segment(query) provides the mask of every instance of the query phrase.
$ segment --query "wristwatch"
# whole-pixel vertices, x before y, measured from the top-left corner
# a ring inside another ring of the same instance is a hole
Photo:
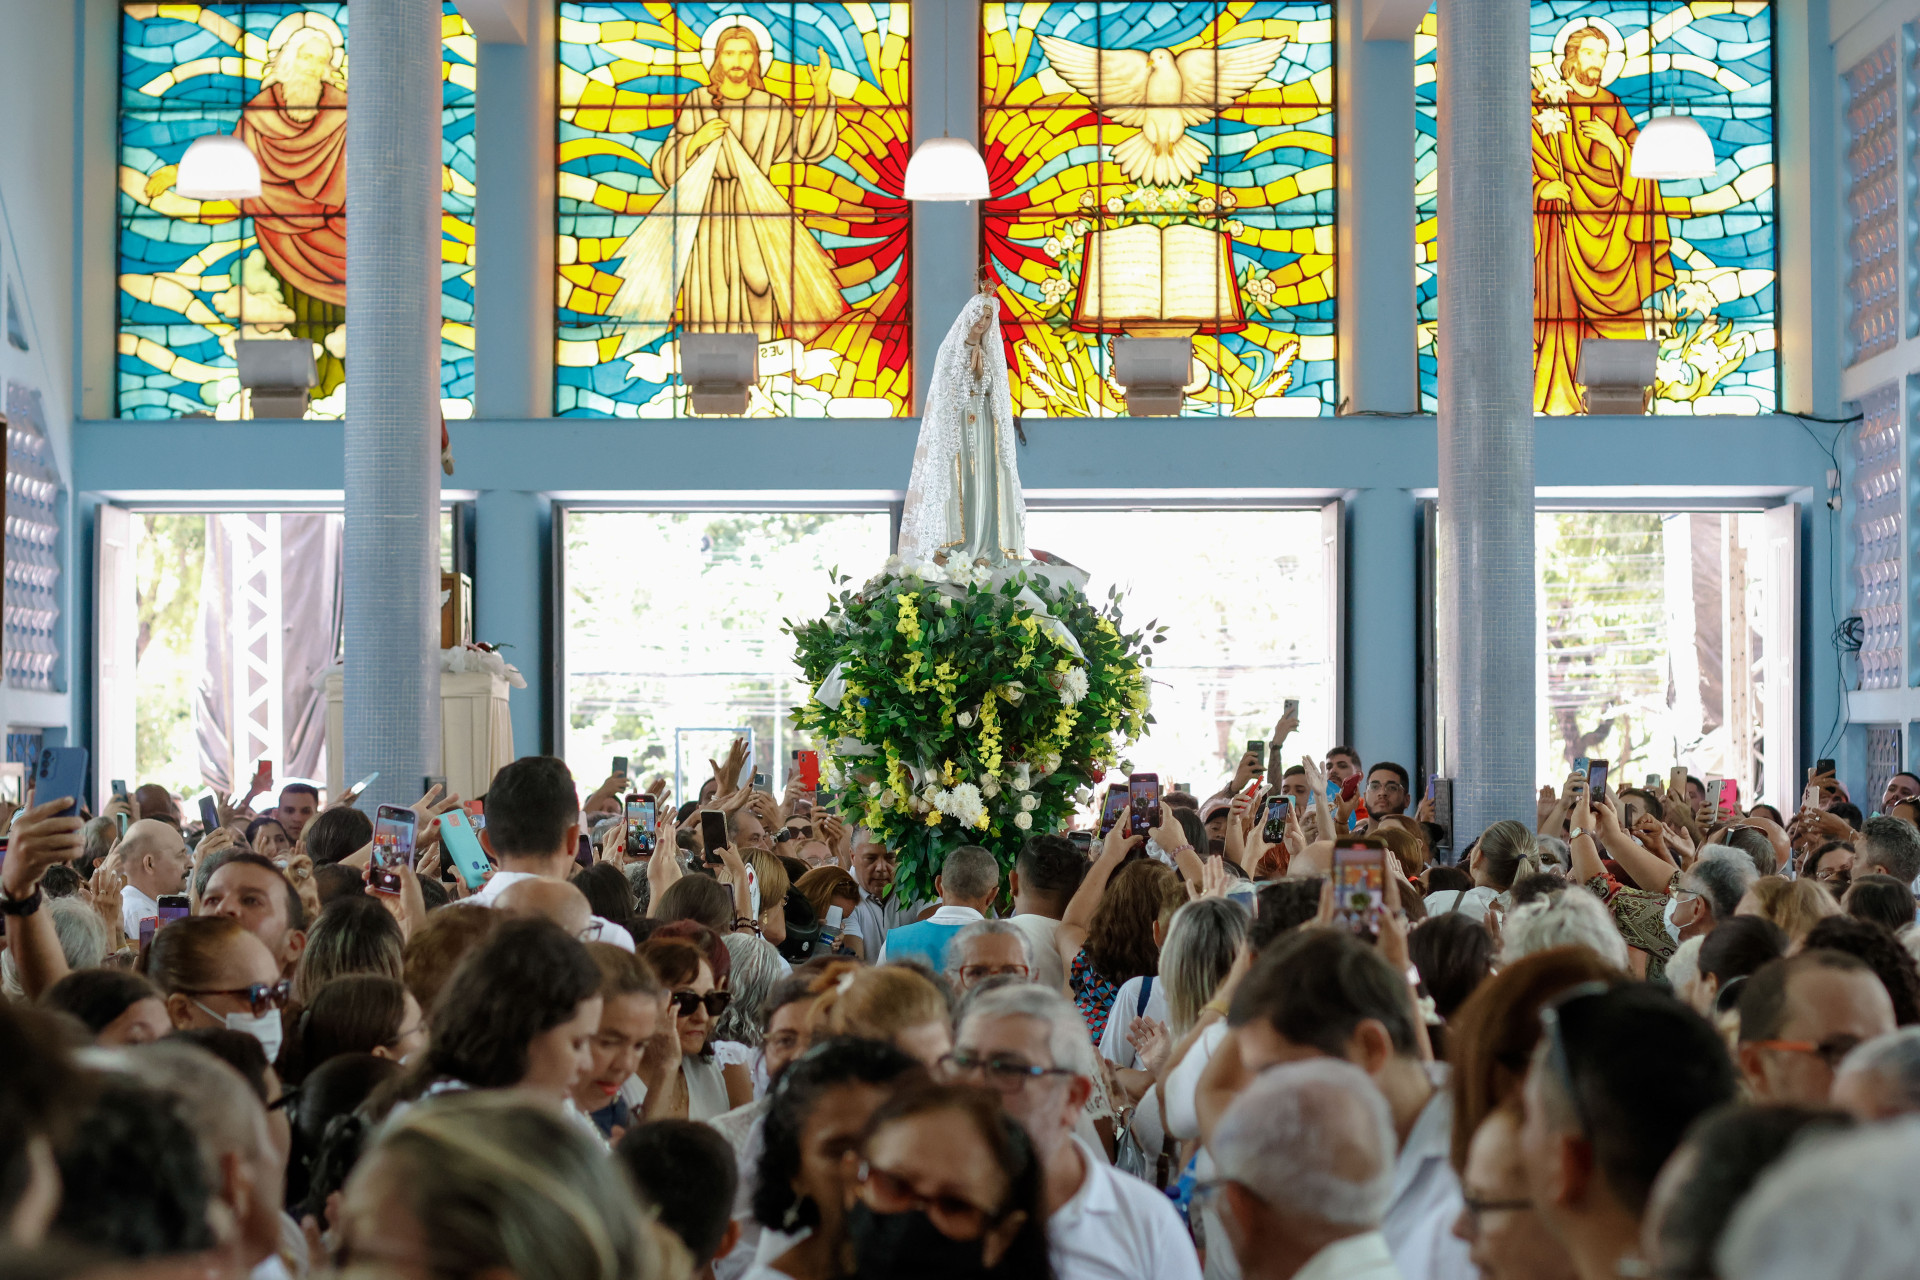
[[[40,886],[36,884],[32,892],[25,898],[16,899],[0,888],[0,916],[22,917],[34,914],[40,907],[43,901],[43,895]]]
[[[1570,827],[1568,837],[1569,841],[1585,836],[1590,836],[1591,832],[1584,828],[1581,828],[1577,827]]]

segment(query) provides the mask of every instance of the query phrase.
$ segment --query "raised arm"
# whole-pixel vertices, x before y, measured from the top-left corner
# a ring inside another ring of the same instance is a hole
[[[70,797],[60,797],[28,809],[12,826],[8,853],[0,869],[0,889],[13,904],[39,900],[28,914],[7,916],[8,939],[25,997],[32,1001],[70,971],[39,885],[46,870],[57,863],[72,863],[82,853],[81,818],[53,816],[72,802]]]
[[[1607,852],[1622,868],[1637,887],[1650,892],[1664,893],[1676,869],[1675,865],[1664,857],[1648,849],[1622,828],[1611,806],[1603,803],[1593,809],[1598,827],[1598,837]]]
[[[1067,907],[1056,933],[1056,945],[1068,970],[1086,939],[1094,914],[1114,873],[1130,851],[1142,842],[1142,838],[1127,834],[1130,821],[1130,805],[1122,809],[1104,842],[1101,854],[1093,863]]]

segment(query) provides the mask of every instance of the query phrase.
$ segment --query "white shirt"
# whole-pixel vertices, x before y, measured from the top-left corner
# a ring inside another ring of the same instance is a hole
[[[1403,1280],[1382,1232],[1373,1231],[1335,1241],[1314,1255],[1294,1276],[1294,1280]]]
[[[496,871],[486,884],[466,901],[477,906],[494,907],[500,895],[508,888],[519,882],[543,878],[531,873],[504,871]],[[597,915],[590,915],[588,928],[581,940],[604,942],[630,953],[636,951],[630,932]]]
[[[1060,921],[1051,917],[1037,914],[1018,914],[1006,919],[1027,937],[1033,953],[1033,970],[1030,976],[1032,981],[1051,990],[1066,992],[1066,971],[1058,952],[1056,937]]]
[[[1138,1069],[1141,1065],[1136,1052],[1127,1035],[1134,1017],[1143,1016],[1167,1025],[1169,1019],[1164,982],[1156,979],[1148,990],[1144,1013],[1140,1013],[1140,995],[1145,976],[1135,976],[1121,985],[1112,1006],[1099,1046],[1101,1057],[1123,1069]]]
[[[741,1234],[733,1250],[713,1263],[715,1280],[739,1280],[754,1264],[763,1230],[752,1214],[752,1201],[757,1182],[758,1167],[764,1143],[764,1122],[771,1103],[763,1098],[733,1109],[706,1122],[728,1140],[734,1151],[738,1173],[736,1195],[731,1216],[740,1226]]]
[[[1475,1280],[1479,1272],[1470,1259],[1468,1244],[1451,1234],[1463,1206],[1461,1187],[1449,1159],[1452,1120],[1450,1095],[1445,1087],[1445,1067],[1434,1067],[1436,1091],[1420,1113],[1396,1160],[1393,1195],[1380,1228],[1404,1280]]]
[[[1047,1226],[1055,1280],[1199,1280],[1201,1272],[1194,1246],[1169,1199],[1155,1187],[1119,1171],[1077,1137],[1073,1140],[1086,1174],[1078,1191],[1052,1215]]]
[[[150,917],[157,917],[158,909],[157,901],[133,885],[128,883],[122,890],[122,924],[126,938],[137,945],[140,937],[140,921]]]
[[[1200,1130],[1197,1109],[1197,1087],[1211,1059],[1226,1040],[1229,1028],[1224,1020],[1215,1020],[1200,1032],[1184,1057],[1168,1075],[1164,1086],[1166,1130],[1182,1141],[1198,1138]],[[1241,1274],[1237,1257],[1228,1243],[1217,1213],[1209,1209],[1202,1214],[1201,1231],[1212,1246],[1207,1249],[1204,1274],[1207,1280],[1239,1280]],[[1197,1181],[1212,1179],[1215,1168],[1209,1151],[1203,1146],[1199,1151],[1194,1166]]]
[[[985,918],[982,913],[975,908],[942,904],[923,922],[934,925],[956,925],[961,927]],[[880,952],[874,963],[885,964],[887,957],[886,942],[882,941]],[[908,919],[907,924],[916,923]]]

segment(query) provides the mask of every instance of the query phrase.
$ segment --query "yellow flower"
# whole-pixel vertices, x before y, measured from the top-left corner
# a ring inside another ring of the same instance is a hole
[[[943,817],[938,810],[933,810],[928,813],[925,820],[925,824],[929,827],[937,827],[941,824]]]

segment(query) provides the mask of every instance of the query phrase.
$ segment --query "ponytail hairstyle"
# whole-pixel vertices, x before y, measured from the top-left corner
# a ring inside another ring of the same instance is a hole
[[[1487,828],[1476,844],[1483,869],[1495,889],[1505,893],[1523,875],[1537,874],[1540,869],[1540,856],[1535,834],[1519,821],[1509,819],[1498,822]]]

